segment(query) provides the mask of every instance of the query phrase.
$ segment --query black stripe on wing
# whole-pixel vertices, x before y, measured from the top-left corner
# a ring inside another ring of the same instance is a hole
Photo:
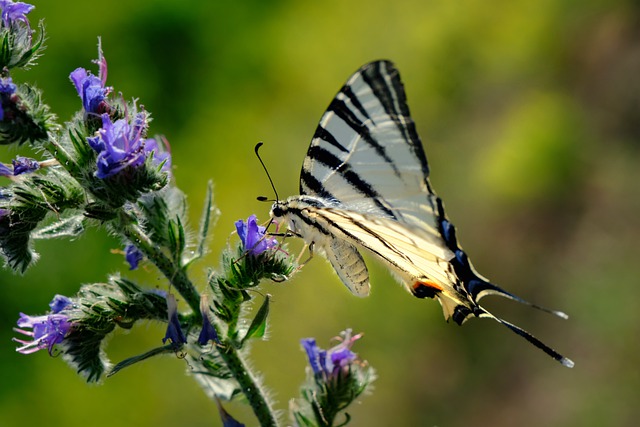
[[[336,96],[328,107],[327,112],[333,113],[347,124],[355,133],[359,135],[361,139],[374,149],[377,154],[393,169],[396,176],[400,177],[400,173],[396,165],[387,153],[385,146],[375,139],[372,135],[371,131],[357,115],[350,108],[345,101]],[[317,145],[317,142],[313,141],[311,146]],[[344,88],[339,92],[345,94]],[[317,127],[322,129],[322,124]],[[358,104],[361,106],[358,100]]]
[[[349,100],[358,110],[362,116],[369,120],[373,120],[372,119],[364,107],[361,103],[357,96],[353,91],[351,87],[346,83],[341,90],[340,93],[344,94]]]
[[[348,154],[349,150],[344,147],[333,135],[322,126],[318,126],[312,140],[320,139],[326,142],[339,149],[340,151]]]
[[[366,65],[362,69],[362,75],[363,79],[371,88],[374,94],[380,102],[386,113],[393,121],[411,148],[414,154],[420,161],[423,173],[425,177],[429,177],[429,168],[426,156],[421,142],[416,130],[414,121],[411,118],[404,87],[400,79],[399,71],[395,67],[390,61],[377,61]],[[386,81],[388,77],[390,84]]]
[[[311,194],[322,198],[328,200],[336,200],[335,196],[327,190],[325,186],[317,179],[305,168],[303,167],[300,177],[300,191],[299,189],[301,195]],[[305,189],[305,186],[309,191],[308,193]]]
[[[315,162],[321,163],[342,176],[355,190],[364,196],[370,198],[377,207],[390,217],[395,218],[393,211],[384,203],[380,194],[367,182],[362,179],[360,175],[355,172],[350,165],[342,160],[326,149],[318,145],[311,145],[306,157],[312,160],[311,165]],[[301,172],[301,183],[306,179],[312,178],[311,174],[306,168],[306,161]],[[315,179],[314,186],[321,189],[321,193],[315,193],[319,195],[322,193],[329,194],[320,183]]]

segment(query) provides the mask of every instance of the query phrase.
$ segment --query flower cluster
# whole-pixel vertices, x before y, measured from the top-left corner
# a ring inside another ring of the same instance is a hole
[[[75,69],[69,76],[82,102],[84,113],[84,119],[92,130],[98,129],[96,134],[87,138],[87,142],[97,154],[97,166],[96,177],[104,179],[121,174],[126,170],[140,168],[149,157],[153,157],[153,165],[158,166],[162,165],[162,172],[170,172],[171,162],[168,144],[164,138],[162,148],[154,138],[146,138],[149,118],[147,113],[143,110],[129,117],[128,108],[124,106],[125,116],[118,118],[118,113],[112,108],[108,96],[114,89],[106,85],[108,71],[107,62],[99,42],[98,53],[98,59],[94,61],[98,66],[98,77],[81,67]]]
[[[73,326],[68,317],[62,311],[73,304],[69,298],[57,294],[50,303],[51,313],[47,315],[37,316],[31,316],[21,313],[17,322],[18,328],[14,328],[15,331],[27,336],[32,337],[33,341],[27,341],[14,338],[14,341],[23,345],[15,350],[23,354],[30,354],[46,348],[51,355],[55,345],[61,343],[65,338]],[[31,328],[31,331],[19,328]]]
[[[357,355],[350,350],[354,342],[361,338],[362,334],[351,336],[351,329],[342,332],[341,342],[327,351],[318,347],[314,338],[307,338],[300,341],[307,354],[310,366],[315,376],[326,382],[334,380],[348,372],[353,362],[357,360]]]
[[[351,350],[354,342],[361,338],[361,334],[353,335],[349,328],[340,334],[340,342],[328,350],[321,349],[313,338],[300,340],[307,355],[310,366],[307,383],[301,390],[302,398],[293,402],[291,406],[295,425],[302,426],[310,426],[327,427],[335,425],[337,417],[352,403],[361,395],[368,390],[371,383],[375,378],[373,370],[364,362],[359,360],[357,354]],[[346,421],[337,424],[345,425],[350,417],[345,413]]]
[[[21,2],[15,2],[11,0],[0,0],[0,69],[6,68],[25,67],[32,65],[34,60],[38,55],[41,48],[43,40],[42,25],[40,25],[41,34],[35,42],[33,40],[33,33],[27,16],[35,7],[29,4]]]

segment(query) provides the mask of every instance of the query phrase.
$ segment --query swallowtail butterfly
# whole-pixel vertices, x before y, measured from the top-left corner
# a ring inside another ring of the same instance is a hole
[[[359,251],[364,250],[387,265],[412,294],[419,298],[436,298],[442,306],[445,318],[461,324],[471,317],[491,318],[518,334],[567,367],[573,367],[572,362],[521,328],[495,316],[481,306],[478,301],[486,295],[499,295],[549,312],[566,319],[565,313],[545,309],[527,302],[493,284],[476,272],[466,254],[459,245],[454,225],[447,219],[441,199],[436,195],[429,181],[429,165],[407,105],[405,92],[397,70],[390,61],[376,61],[365,65],[353,74],[335,97],[320,121],[303,164],[300,179],[300,195],[273,204],[270,214],[273,219],[287,224],[288,230],[306,241],[310,248],[324,254],[348,289],[357,296],[367,296],[370,290],[368,270]]]

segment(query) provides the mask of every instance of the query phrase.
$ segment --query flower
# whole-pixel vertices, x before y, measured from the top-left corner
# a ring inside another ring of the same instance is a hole
[[[88,113],[98,114],[103,113],[108,110],[108,105],[105,100],[108,94],[112,91],[112,87],[106,87],[107,69],[107,63],[102,51],[101,45],[99,42],[99,58],[93,62],[99,65],[99,75],[95,76],[85,69],[81,67],[74,70],[69,76],[75,87],[82,101],[84,110]]]
[[[127,262],[128,262],[130,266],[130,270],[134,270],[138,268],[139,262],[143,259],[144,255],[136,246],[132,244],[128,244],[125,248],[125,258]]]
[[[5,78],[0,78],[0,93],[5,94],[10,94],[8,95],[15,93],[17,86],[12,82],[12,78],[11,77],[7,77]]]
[[[0,56],[0,69],[10,69],[16,67],[27,67],[34,64],[34,60],[39,57],[43,47],[44,35],[42,22],[38,26],[41,31],[34,43],[33,36],[34,32],[31,28],[27,16],[34,8],[34,6],[23,2],[15,2],[11,0],[0,0],[0,42],[2,53]]]
[[[179,347],[186,343],[186,338],[181,328],[177,312],[177,303],[173,294],[168,294],[166,298],[168,315],[168,325],[165,337],[162,339],[163,343],[170,339],[174,347]]]
[[[102,112],[106,109],[106,104],[105,99],[111,88],[106,88],[100,79],[100,78],[93,75],[85,69],[80,67],[72,72],[69,77],[74,84],[83,104],[83,107],[87,113],[93,113],[98,114]]]
[[[274,238],[269,238],[265,237],[266,227],[258,226],[256,215],[251,215],[246,222],[239,220],[235,223],[237,232],[242,242],[244,250],[254,256],[260,255],[264,252],[277,246],[279,242]]]
[[[30,173],[35,171],[40,168],[40,164],[37,160],[25,157],[19,156],[11,162],[14,168],[13,175],[16,176],[25,173]]]
[[[362,334],[351,336],[351,329],[347,329],[341,333],[341,343],[328,350],[324,350],[318,347],[315,339],[311,338],[302,339],[301,343],[308,356],[309,363],[315,376],[327,380],[338,377],[342,373],[348,370],[350,365],[357,359],[357,354],[351,351],[351,347],[355,341],[361,338]]]
[[[71,299],[65,296],[57,294],[50,303],[51,312],[55,314],[59,313],[66,308],[72,305],[73,303]]]
[[[3,26],[10,27],[13,22],[23,22],[29,28],[29,22],[26,16],[29,12],[35,8],[35,6],[21,2],[14,2],[11,0],[0,0],[0,9],[2,10],[1,17]]]
[[[202,346],[206,345],[210,340],[219,343],[219,340],[217,332],[213,324],[212,323],[209,315],[210,311],[207,300],[207,297],[203,294],[200,301],[200,310],[202,315],[203,321],[203,325],[197,342]]]
[[[13,172],[12,169],[11,169],[2,163],[0,163],[0,176],[13,176]]]
[[[56,295],[50,304],[51,314],[39,316],[31,316],[21,313],[17,324],[19,328],[31,328],[32,330],[14,328],[14,331],[18,332],[33,338],[32,342],[13,338],[14,341],[23,345],[15,350],[23,354],[30,354],[46,348],[51,356],[53,347],[63,341],[73,326],[67,315],[61,313],[64,309],[73,303],[70,299],[61,295]]]
[[[162,170],[168,172],[171,164],[170,153],[161,151],[155,139],[144,139],[143,135],[146,130],[147,115],[142,111],[134,117],[133,126],[125,119],[119,119],[112,123],[109,115],[105,113],[101,116],[103,124],[96,136],[87,138],[88,144],[98,153],[96,177],[103,179],[116,175],[128,167],[136,168],[143,165],[148,156],[153,156],[154,164],[159,165],[164,162]]]
[[[161,150],[155,138],[146,139],[144,148],[147,155],[153,154],[154,164],[158,165],[162,164],[162,171],[170,173],[171,169],[171,154],[170,154],[168,141],[164,137],[160,138],[162,142],[164,150]]]
[[[16,91],[17,87],[12,81],[11,77],[4,78],[0,78],[0,121],[4,120],[5,113],[4,108],[13,102],[11,101],[11,97]]]
[[[225,410],[220,401],[216,396],[216,401],[221,418],[223,423],[223,427],[245,427],[245,424],[241,423],[235,419]]]
[[[107,113],[101,115],[103,124],[97,136],[87,138],[89,145],[98,153],[96,177],[103,179],[115,175],[127,167],[138,167],[144,163],[146,156],[144,148],[144,139],[142,139],[140,131],[136,131],[136,127],[131,127],[125,119],[120,119],[113,123]]]

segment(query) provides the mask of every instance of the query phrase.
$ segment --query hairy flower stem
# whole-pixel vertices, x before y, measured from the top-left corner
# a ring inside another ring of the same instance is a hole
[[[177,265],[167,256],[163,253],[157,245],[153,243],[149,237],[139,226],[132,224],[130,220],[122,218],[127,216],[122,214],[120,221],[114,221],[114,226],[118,228],[120,232],[132,242],[134,242],[137,248],[159,269],[185,300],[191,309],[198,322],[202,320],[200,309],[200,296],[196,289],[188,277],[184,269]]]
[[[278,425],[272,406],[264,394],[264,390],[259,385],[253,377],[248,369],[241,356],[236,349],[229,345],[219,347],[219,352],[222,358],[233,375],[240,385],[242,390],[254,412],[262,427],[277,427]]]

